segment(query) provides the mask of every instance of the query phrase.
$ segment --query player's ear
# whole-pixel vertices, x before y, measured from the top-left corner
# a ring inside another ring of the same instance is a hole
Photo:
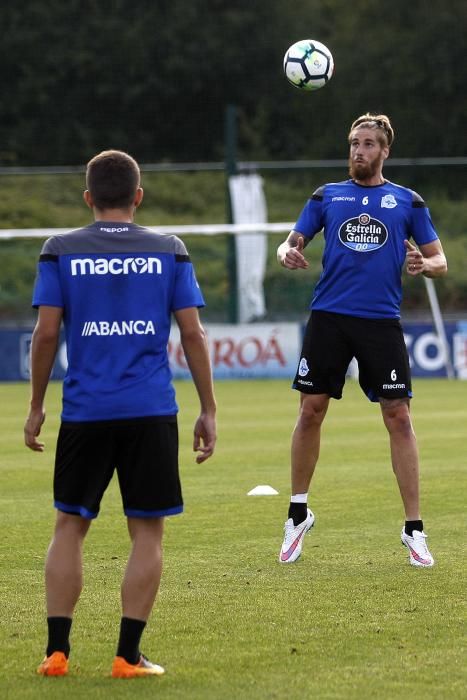
[[[92,199],[91,194],[88,189],[83,192],[83,197],[84,201],[89,208],[92,209],[93,209],[93,203]]]
[[[135,208],[137,208],[141,203],[143,199],[144,193],[143,189],[142,187],[138,187],[137,191],[136,191],[134,203]]]

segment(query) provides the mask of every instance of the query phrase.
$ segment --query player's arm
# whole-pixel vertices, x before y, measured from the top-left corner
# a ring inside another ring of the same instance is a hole
[[[174,311],[174,315],[180,331],[181,342],[185,355],[200,401],[200,414],[194,426],[193,450],[199,453],[196,459],[197,463],[203,462],[213,454],[216,441],[216,405],[213,386],[211,365],[207,341],[205,332],[200,322],[198,310],[195,306]]]
[[[420,245],[418,248],[407,240],[404,241],[406,249],[406,269],[409,275],[414,276],[422,274],[427,277],[434,278],[445,275],[447,271],[447,261],[440,241],[438,239],[429,243]]]
[[[287,238],[283,243],[279,245],[277,252],[277,257],[278,261],[282,266],[292,270],[297,269],[306,269],[309,265],[302,252],[308,242],[301,233],[294,230],[292,230]]]
[[[39,306],[38,319],[32,337],[30,354],[31,392],[30,408],[24,429],[25,445],[35,451],[43,451],[44,443],[37,441],[45,416],[44,401],[46,392],[57,350],[63,311],[62,307]]]
[[[293,230],[290,233],[287,238],[278,248],[277,253],[278,263],[290,270],[301,269],[307,269],[309,265],[303,254],[303,250],[310,241],[324,226],[323,211],[323,201],[325,186],[317,189],[306,203],[301,212]]]

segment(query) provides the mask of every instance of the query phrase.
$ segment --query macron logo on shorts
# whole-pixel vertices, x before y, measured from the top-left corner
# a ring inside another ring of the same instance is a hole
[[[128,321],[87,321],[84,323],[81,335],[90,337],[94,335],[98,336],[129,335],[155,335],[155,329],[154,324],[151,320],[147,321],[141,320],[132,320]]]

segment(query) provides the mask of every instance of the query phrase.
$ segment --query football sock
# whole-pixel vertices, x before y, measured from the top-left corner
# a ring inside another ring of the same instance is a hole
[[[140,655],[139,646],[142,634],[146,625],[145,621],[125,617],[121,617],[120,633],[117,651],[116,655],[124,658],[129,664],[135,664],[139,661]]]
[[[307,507],[308,493],[296,493],[291,496],[288,514],[288,518],[292,518],[295,527],[306,519],[307,515]]]
[[[48,657],[53,653],[57,651],[63,652],[66,656],[68,658],[70,651],[69,637],[72,623],[72,619],[67,617],[47,617],[48,631],[48,643],[46,651],[46,656]]]
[[[295,527],[306,519],[307,515],[307,503],[295,503],[291,502],[289,505],[288,518],[292,518]]]
[[[413,535],[413,531],[415,530],[421,532],[423,532],[423,521],[421,520],[416,520],[412,521],[405,521],[405,532],[408,536],[412,537]]]
[[[290,501],[292,503],[302,503],[306,504],[308,499],[308,493],[295,493],[297,494],[292,494]]]

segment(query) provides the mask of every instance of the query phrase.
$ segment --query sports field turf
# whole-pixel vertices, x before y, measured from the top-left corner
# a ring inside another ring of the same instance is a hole
[[[218,382],[219,437],[216,455],[202,466],[195,465],[190,447],[192,426],[198,406],[190,383],[177,384],[180,405],[181,463],[186,512],[167,521],[165,543],[165,569],[156,608],[143,639],[143,652],[168,669],[165,677],[115,681],[109,677],[119,623],[119,584],[129,547],[116,484],[112,482],[85,547],[85,587],[73,622],[71,672],[67,678],[40,678],[34,671],[44,652],[43,562],[54,519],[50,495],[54,442],[58,421],[60,384],[51,384],[47,400],[48,418],[43,433],[48,448],[44,454],[34,454],[23,447],[22,432],[29,391],[26,384],[0,384],[1,419],[0,488],[0,698],[77,698],[246,699],[431,699],[448,700],[467,697],[465,633],[465,542],[467,383],[438,380],[415,381],[413,415],[421,453],[423,517],[436,564],[433,569],[412,569],[399,539],[403,518],[396,484],[390,468],[386,435],[378,407],[367,402],[354,382],[347,383],[343,401],[332,403],[324,429],[321,460],[313,484],[310,503],[316,515],[316,526],[306,538],[301,560],[285,567],[276,562],[289,495],[289,444],[298,400],[287,381]],[[248,490],[259,484],[269,484],[280,492],[277,496],[247,497]]]

